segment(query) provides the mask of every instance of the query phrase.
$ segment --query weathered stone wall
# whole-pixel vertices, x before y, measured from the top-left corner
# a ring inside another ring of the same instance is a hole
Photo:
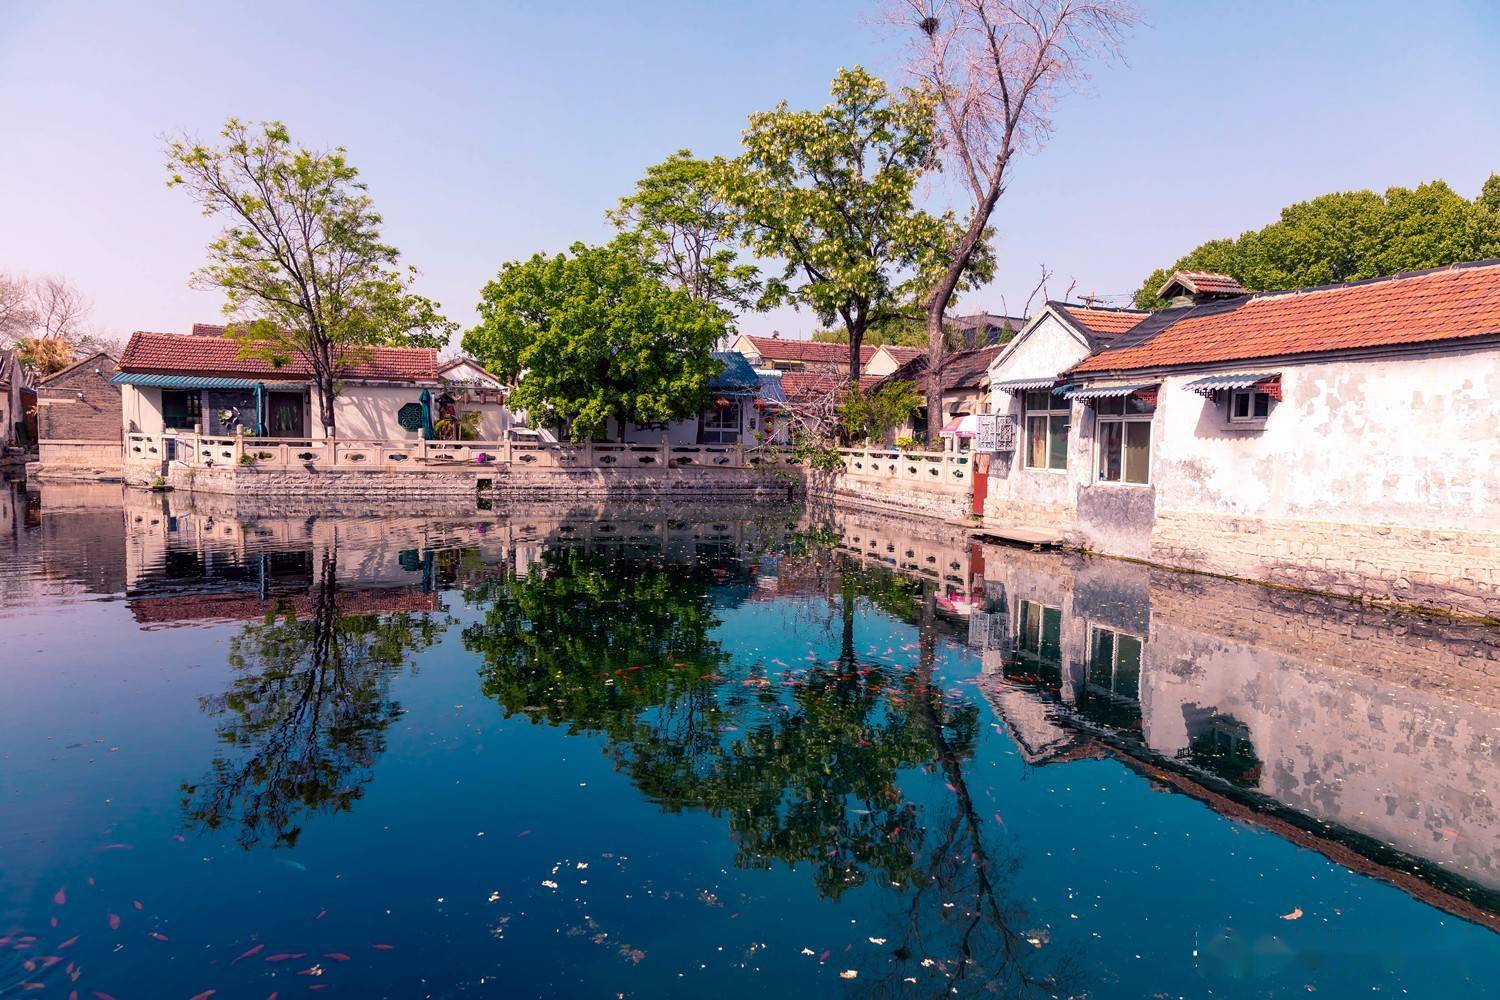
[[[1158,512],[1149,559],[1159,564],[1247,578],[1335,594],[1472,615],[1500,617],[1500,533],[1210,515],[1202,513]]]
[[[174,489],[208,493],[335,498],[366,498],[485,495],[496,498],[565,499],[580,497],[670,497],[741,496],[790,498],[798,488],[796,481],[759,469],[711,468],[652,470],[533,469],[498,466],[441,472],[398,472],[384,469],[323,471],[236,467],[188,467],[172,465],[166,483]],[[127,465],[126,478],[131,485],[151,485],[158,466]]]
[[[939,489],[895,481],[841,476],[836,478],[830,496],[840,501],[868,508],[937,518],[943,520],[956,520],[966,518],[969,510],[970,498],[966,490],[962,492],[952,488]]]

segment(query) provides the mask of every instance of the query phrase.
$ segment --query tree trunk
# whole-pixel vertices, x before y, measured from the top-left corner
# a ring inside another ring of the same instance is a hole
[[[927,392],[929,445],[937,441],[942,427],[941,399],[942,393],[941,379],[945,346],[944,316],[954,292],[982,239],[991,214],[1003,190],[1004,162],[1003,158],[998,167],[995,179],[978,206],[966,232],[944,273],[930,293],[926,303],[926,328],[928,343],[928,377]]]
[[[316,380],[316,387],[319,409],[319,416],[325,438],[333,438],[336,432],[334,412],[334,387],[332,377],[318,376]]]

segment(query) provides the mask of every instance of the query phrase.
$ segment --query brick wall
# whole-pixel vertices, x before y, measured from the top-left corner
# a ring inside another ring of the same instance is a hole
[[[102,355],[84,361],[50,379],[37,389],[38,429],[40,441],[41,476],[104,473],[118,477],[120,473],[122,432],[121,390],[107,381],[117,370],[112,360]]]

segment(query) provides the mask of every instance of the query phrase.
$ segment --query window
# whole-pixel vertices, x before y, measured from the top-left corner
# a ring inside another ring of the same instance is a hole
[[[1071,402],[1046,390],[1026,392],[1024,400],[1026,441],[1025,446],[1025,468],[1065,470],[1067,466],[1067,447],[1071,416]]]
[[[197,390],[163,390],[161,396],[164,428],[170,429],[193,430],[201,420],[201,393]]]
[[[1100,482],[1145,484],[1149,481],[1151,423],[1155,404],[1132,395],[1127,397],[1103,398],[1096,402],[1097,477]]]
[[[710,405],[704,412],[700,420],[699,444],[732,444],[739,440],[741,417],[741,403],[737,400],[729,400],[725,406]]]
[[[1261,422],[1268,417],[1271,406],[1271,398],[1269,394],[1248,389],[1232,391],[1229,396],[1228,409],[1230,423]]]
[[[1139,684],[1143,644],[1140,638],[1091,625],[1090,632],[1090,653],[1088,669],[1088,687],[1094,693],[1131,701],[1139,701]]]
[[[1062,612],[1060,608],[1048,607],[1032,601],[1021,601],[1019,607],[1019,615],[1014,670],[1028,678],[1029,683],[1040,682],[1046,686],[1056,688],[1061,682],[1061,667],[1062,661],[1061,638]]]

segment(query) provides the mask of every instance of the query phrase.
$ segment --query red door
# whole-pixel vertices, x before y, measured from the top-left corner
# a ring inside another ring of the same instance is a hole
[[[975,452],[973,456],[971,477],[972,483],[972,504],[971,511],[973,515],[982,517],[984,512],[984,505],[987,494],[988,472],[990,454],[986,452]]]

